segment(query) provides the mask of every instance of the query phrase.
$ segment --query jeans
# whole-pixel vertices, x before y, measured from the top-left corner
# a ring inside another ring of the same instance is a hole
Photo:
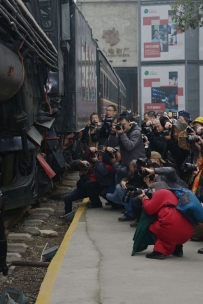
[[[125,214],[126,214],[131,217],[134,218],[134,215],[132,207],[132,196],[130,196],[130,198],[129,202],[125,203],[123,202],[123,198],[126,193],[126,190],[123,189],[119,183],[118,185],[117,183],[116,188],[113,194],[109,193],[107,193],[106,198],[110,201],[120,205],[123,205],[125,208]]]
[[[77,188],[77,189],[74,190],[65,195],[64,201],[65,205],[65,214],[67,214],[71,212],[72,212],[72,205],[73,201],[74,201],[88,197],[87,193],[83,190]]]
[[[112,193],[108,193],[106,194],[106,198],[110,201],[120,205],[123,205],[124,207],[124,204],[122,200],[123,196],[124,196],[126,191],[122,189],[123,188],[119,185],[121,184],[117,184],[115,190],[113,194]]]

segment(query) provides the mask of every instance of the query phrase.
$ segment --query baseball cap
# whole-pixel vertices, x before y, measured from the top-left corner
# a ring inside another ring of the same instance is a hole
[[[161,154],[155,151],[151,151],[151,157],[149,158],[154,159],[160,159],[161,162],[164,163],[166,162],[162,159]]]
[[[196,119],[191,122],[194,123],[195,123],[195,122],[203,124],[203,117],[197,117]]]
[[[179,119],[177,120],[172,124],[178,129],[178,130],[183,131],[187,128],[187,123]]]
[[[190,113],[185,111],[186,110],[182,110],[178,112],[178,116],[181,116],[185,118],[186,120],[191,122],[192,121]]]

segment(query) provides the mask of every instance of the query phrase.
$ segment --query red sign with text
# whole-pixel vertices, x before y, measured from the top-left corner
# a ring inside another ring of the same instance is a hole
[[[158,112],[161,111],[165,111],[165,103],[144,103],[144,110],[145,112],[150,111]]]

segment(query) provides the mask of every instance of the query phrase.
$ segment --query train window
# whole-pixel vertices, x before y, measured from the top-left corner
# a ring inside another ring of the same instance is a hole
[[[39,2],[39,6],[40,10],[41,18],[42,27],[45,28],[50,28],[52,26],[51,9],[51,0],[38,0]]]

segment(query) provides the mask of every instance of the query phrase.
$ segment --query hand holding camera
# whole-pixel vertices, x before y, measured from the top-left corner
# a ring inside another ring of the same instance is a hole
[[[115,129],[117,134],[122,134],[124,132],[124,128],[122,124],[121,123],[117,123]]]

